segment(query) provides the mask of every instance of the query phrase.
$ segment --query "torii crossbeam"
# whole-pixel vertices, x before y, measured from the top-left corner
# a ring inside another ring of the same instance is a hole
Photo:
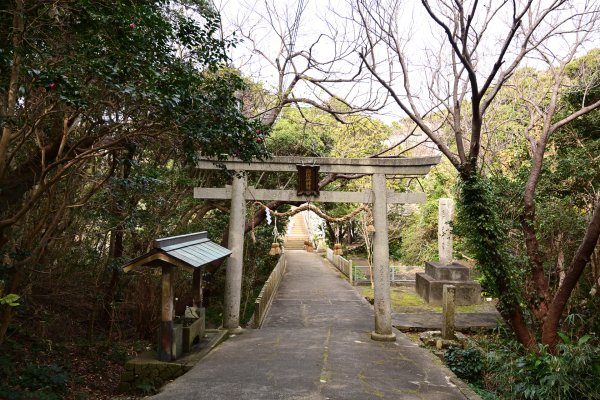
[[[410,177],[418,177],[426,175],[433,166],[439,163],[441,156],[412,158],[358,158],[348,159],[313,157],[274,157],[267,161],[258,161],[250,163],[231,158],[224,161],[210,160],[202,160],[198,162],[198,169],[218,170],[223,166],[238,173],[233,179],[232,185],[224,188],[194,188],[194,197],[201,199],[231,199],[231,205],[229,231],[229,247],[232,253],[227,263],[223,327],[233,332],[240,331],[239,318],[241,291],[246,204],[246,200],[268,200],[325,202],[372,203],[375,232],[373,239],[373,247],[374,313],[375,327],[371,335],[372,340],[389,341],[395,340],[395,335],[392,330],[389,271],[389,252],[387,214],[387,204],[415,204],[425,202],[426,197],[424,193],[400,193],[388,191],[386,187],[386,175]],[[245,171],[288,172],[297,172],[296,165],[320,165],[320,173],[372,175],[372,190],[356,192],[344,192],[324,191],[317,197],[298,196],[295,191],[258,189],[247,186]]]

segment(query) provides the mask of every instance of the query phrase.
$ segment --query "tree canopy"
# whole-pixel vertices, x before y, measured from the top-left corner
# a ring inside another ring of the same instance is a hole
[[[224,40],[219,37],[220,16],[206,1],[70,1],[45,2],[16,0],[1,14],[0,51],[0,121],[2,128],[0,148],[0,249],[2,256],[1,274],[17,289],[24,265],[33,266],[39,261],[50,242],[68,226],[68,212],[83,206],[119,171],[131,169],[132,162],[147,163],[160,155],[163,162],[173,159],[179,167],[191,164],[198,153],[219,157],[234,155],[247,160],[267,154],[261,139],[267,132],[260,122],[245,118],[237,93],[246,87],[239,73],[227,66],[227,49],[235,45],[235,40]],[[146,186],[152,182],[151,177],[134,177],[121,173],[123,190],[137,191],[144,187],[133,184],[143,179]],[[6,309],[0,331],[0,339],[4,335],[10,309]]]
[[[53,0],[9,0],[0,13],[0,345],[6,337],[14,313],[27,308],[39,315],[68,303],[76,323],[93,333],[100,324],[110,341],[122,315],[149,338],[156,321],[139,317],[153,312],[158,303],[152,296],[155,276],[142,273],[137,281],[122,277],[120,264],[144,252],[152,238],[202,229],[226,246],[229,205],[226,201],[194,200],[191,191],[194,186],[223,186],[231,180],[229,172],[199,172],[193,165],[199,154],[220,159],[233,156],[249,162],[275,155],[353,157],[396,157],[441,154],[446,158],[424,181],[394,177],[387,186],[399,190],[424,190],[430,198],[419,210],[390,209],[392,253],[403,261],[420,262],[435,256],[437,197],[454,196],[459,204],[454,225],[457,258],[468,258],[477,266],[484,292],[498,299],[498,308],[527,357],[557,357],[570,345],[599,330],[600,280],[600,128],[600,52],[597,41],[600,30],[600,6],[595,2],[517,0],[512,2],[428,0],[417,2],[353,0],[328,14],[322,30],[303,43],[300,5],[294,18],[276,2],[267,2],[255,25],[241,20],[229,36],[218,12],[210,0]],[[264,252],[271,243],[272,227],[264,226],[265,208],[254,204],[244,230],[253,241],[246,253],[243,314],[249,317],[257,290],[273,267]],[[260,81],[261,71],[245,77],[245,66],[230,58],[242,39],[249,53],[274,73],[274,87]],[[207,296],[213,303],[209,310],[217,320],[224,271],[217,264],[209,266]],[[340,190],[365,187],[361,175],[321,175],[320,187],[333,186]],[[248,174],[250,184],[263,187],[289,185],[293,176]],[[372,115],[392,107],[400,117],[389,126]],[[360,240],[360,234],[351,221],[338,234]],[[290,206],[289,202],[274,201],[267,204],[273,210]],[[405,25],[408,9],[422,19]],[[328,207],[328,211],[346,213],[351,205]]]

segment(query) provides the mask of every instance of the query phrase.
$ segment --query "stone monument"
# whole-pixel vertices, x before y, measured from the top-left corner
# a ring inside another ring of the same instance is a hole
[[[444,285],[453,285],[455,289],[455,305],[472,305],[481,303],[481,285],[470,278],[470,269],[460,264],[453,262],[452,249],[452,238],[451,223],[453,216],[453,200],[442,197],[439,201],[438,222],[438,240],[439,262],[425,262],[425,273],[416,273],[416,291],[428,304],[437,306],[442,305]]]

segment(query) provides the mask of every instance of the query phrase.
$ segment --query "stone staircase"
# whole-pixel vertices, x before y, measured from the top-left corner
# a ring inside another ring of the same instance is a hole
[[[302,213],[298,213],[292,217],[292,227],[291,231],[286,234],[284,242],[284,248],[287,250],[303,250],[305,241],[309,240],[308,230]]]

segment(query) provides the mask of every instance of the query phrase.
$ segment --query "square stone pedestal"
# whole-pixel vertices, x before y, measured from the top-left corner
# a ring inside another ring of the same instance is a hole
[[[470,279],[470,269],[462,265],[458,264],[443,265],[435,262],[426,262],[425,269],[425,273],[416,273],[416,291],[429,305],[442,306],[443,285],[454,285],[456,289],[455,296],[455,305],[471,305],[480,304],[481,300],[481,287],[479,283]]]

